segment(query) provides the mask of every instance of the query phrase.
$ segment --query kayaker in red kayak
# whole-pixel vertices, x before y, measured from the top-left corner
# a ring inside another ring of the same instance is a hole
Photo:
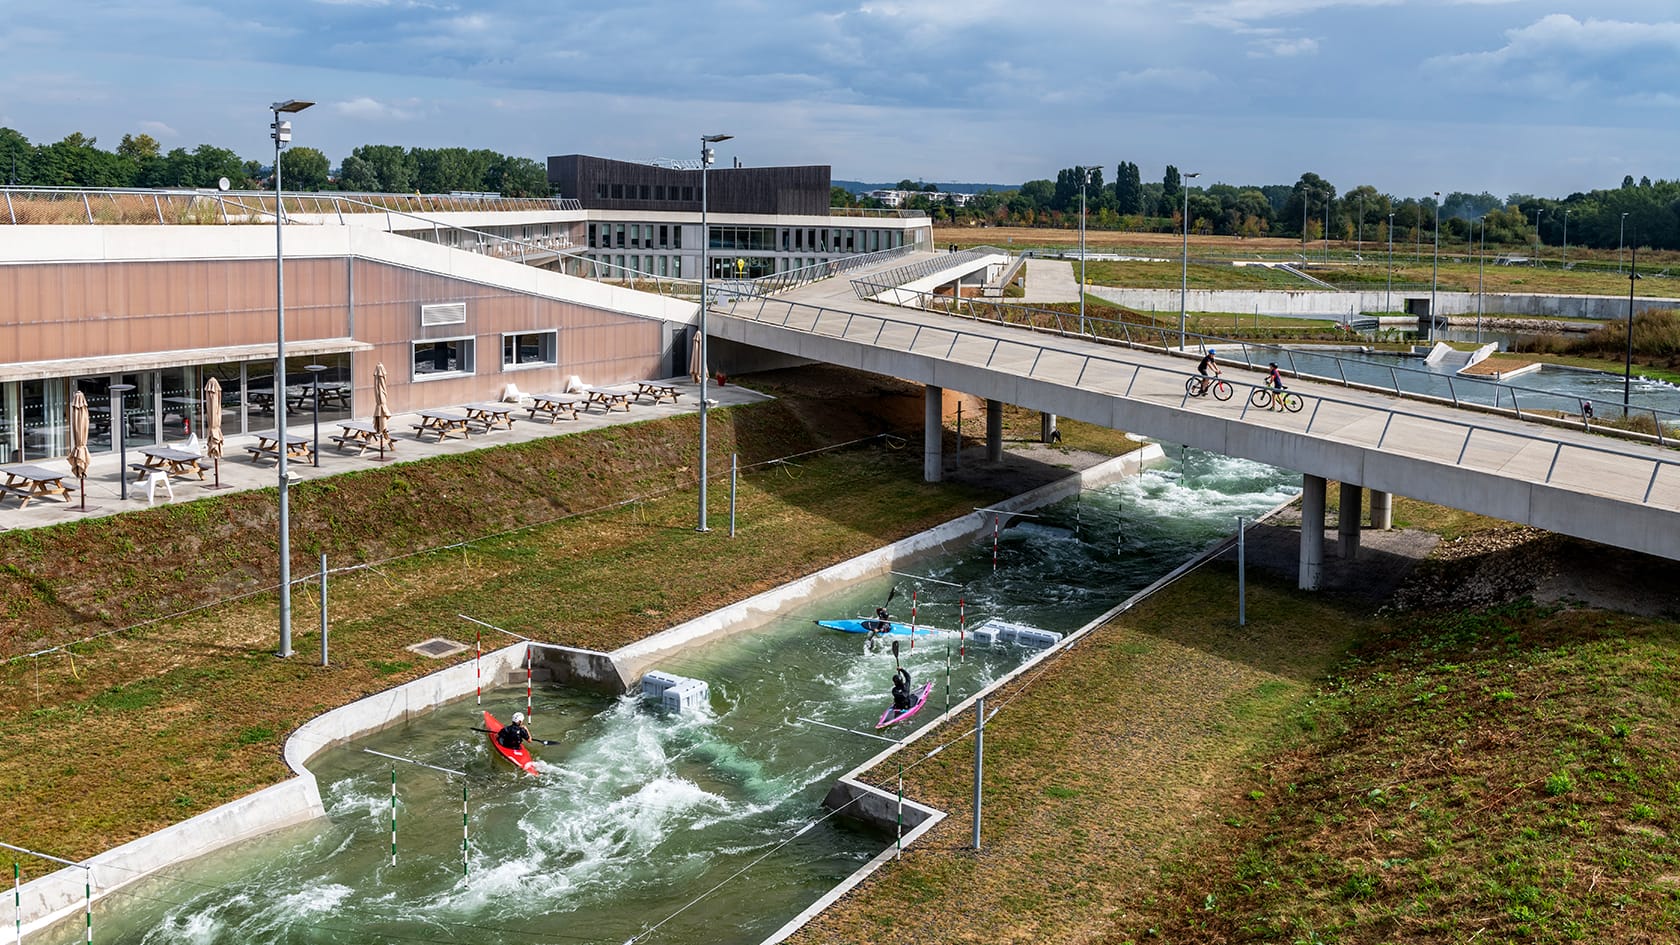
[[[503,727],[496,735],[499,744],[511,750],[519,750],[525,742],[531,740],[531,736],[524,724],[525,718],[524,714],[520,712],[515,712],[509,724]]]

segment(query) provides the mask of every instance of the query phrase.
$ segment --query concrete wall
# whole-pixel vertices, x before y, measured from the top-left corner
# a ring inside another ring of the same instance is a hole
[[[305,767],[309,759],[332,746],[397,725],[474,693],[480,681],[477,669],[470,658],[432,674],[324,714],[304,724],[287,741],[282,755],[296,777],[90,858],[95,901],[146,876],[228,845],[325,815],[315,778]],[[24,885],[20,890],[24,933],[33,933],[83,910],[86,870],[68,867]],[[483,656],[484,681],[487,689],[507,682],[514,674],[523,681],[525,644],[517,643]]]
[[[1303,316],[1344,316],[1370,311],[1404,311],[1407,299],[1429,300],[1429,291],[1406,290],[1386,294],[1383,289],[1346,292],[1305,289],[1297,290],[1190,290],[1183,301],[1188,311]],[[1489,293],[1482,297],[1482,310],[1487,313],[1554,316],[1601,320],[1627,317],[1627,296],[1522,295]],[[1118,304],[1143,311],[1176,312],[1180,309],[1180,290],[1134,289],[1094,286],[1088,291]],[[1438,315],[1476,314],[1478,307],[1477,293],[1440,291],[1435,293]],[[1635,311],[1680,308],[1680,299],[1640,299],[1635,299]]]

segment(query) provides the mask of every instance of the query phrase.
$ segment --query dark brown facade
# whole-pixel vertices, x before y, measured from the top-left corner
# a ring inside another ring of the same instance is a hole
[[[701,171],[668,168],[580,155],[563,155],[548,158],[548,177],[556,196],[579,200],[585,209],[677,212],[697,215],[701,209]],[[709,212],[778,215],[827,216],[829,211],[831,167],[813,166],[732,168],[715,166],[706,172],[707,208]]]

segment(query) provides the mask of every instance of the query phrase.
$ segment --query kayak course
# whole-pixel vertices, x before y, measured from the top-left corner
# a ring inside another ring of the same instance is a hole
[[[970,634],[897,637],[899,654],[870,650],[866,634],[817,629],[812,622],[872,613],[897,590],[895,621],[914,590],[918,629],[970,630],[987,618],[1058,633],[1075,629],[1235,528],[1235,517],[1269,509],[1298,491],[1293,477],[1243,461],[1195,455],[1035,513],[1042,517],[1001,530],[995,572],[990,542],[915,564],[928,583],[903,575],[863,582],[830,597],[802,602],[763,628],[684,650],[657,668],[709,683],[710,703],[699,712],[668,713],[633,695],[615,698],[558,687],[538,687],[526,725],[542,743],[529,776],[502,758],[483,730],[525,708],[525,692],[505,689],[452,705],[321,754],[313,762],[328,817],[223,850],[119,891],[95,905],[96,939],[103,943],[236,943],[274,941],[350,945],[396,942],[664,942],[700,945],[759,942],[891,843],[891,838],[825,811],[820,804],[834,779],[880,750],[880,741],[853,732],[899,737],[931,724],[946,708],[1012,670],[1036,651],[1013,645],[976,645]],[[911,671],[922,709],[876,734],[898,663]],[[79,916],[25,941],[67,945],[84,940]],[[385,760],[365,748],[465,773],[461,776]],[[801,717],[849,731],[813,729]]]

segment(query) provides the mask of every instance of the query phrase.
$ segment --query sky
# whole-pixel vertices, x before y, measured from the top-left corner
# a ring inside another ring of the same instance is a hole
[[[695,159],[701,134],[734,134],[717,148],[720,165],[829,164],[836,180],[1022,183],[1074,166],[1137,162],[1145,180],[1159,180],[1166,164],[1203,174],[1199,183],[1290,184],[1310,170],[1345,192],[1362,183],[1399,196],[1458,191],[1554,196],[1621,184],[1622,177],[1680,178],[1680,4],[1673,0],[818,0],[620,0],[614,3],[418,0],[184,0],[37,2],[0,0],[6,55],[0,59],[0,123],[44,144],[79,130],[110,150],[128,133],[149,133],[166,149],[210,143],[268,163],[270,103],[294,98],[318,103],[294,117],[294,144],[321,148],[335,166],[357,144],[484,148],[536,159],[575,152],[625,160]]]

